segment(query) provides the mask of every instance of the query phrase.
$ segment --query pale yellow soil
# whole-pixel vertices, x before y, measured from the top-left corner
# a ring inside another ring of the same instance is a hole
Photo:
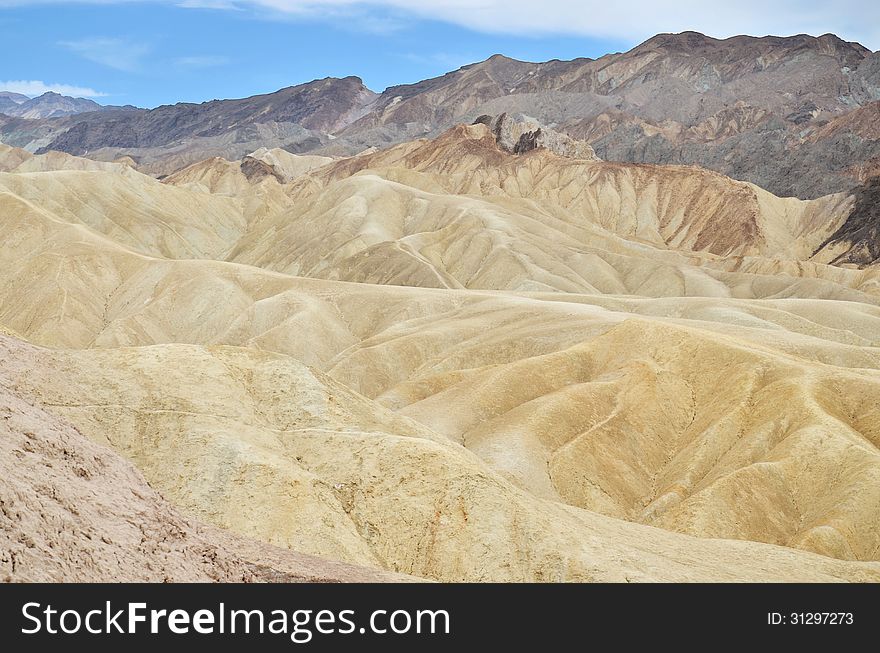
[[[518,157],[500,151],[482,126],[458,127],[435,141],[418,141],[348,159],[301,161],[271,150],[254,156],[280,173],[249,177],[241,163],[212,158],[179,171],[161,183],[126,166],[91,167],[72,157],[29,158],[9,149],[0,152],[0,222],[6,234],[0,260],[0,380],[16,397],[133,461],[151,487],[187,516],[259,542],[342,561],[442,580],[880,580],[880,271],[829,266],[832,255],[812,253],[847,217],[853,199],[842,194],[809,201],[777,198],[753,186],[698,169],[633,166],[564,158],[539,150]]]

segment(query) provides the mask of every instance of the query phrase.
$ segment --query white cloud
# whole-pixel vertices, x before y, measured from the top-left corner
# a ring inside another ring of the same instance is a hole
[[[202,55],[196,56],[187,56],[178,58],[174,60],[175,65],[187,68],[207,68],[221,66],[229,63],[230,59],[224,56]]]
[[[102,38],[90,38],[73,41],[60,41],[60,45],[88,60],[118,70],[129,72],[135,71],[140,67],[142,60],[150,51],[150,47],[141,43],[134,43],[118,38]]]
[[[63,84],[47,84],[42,81],[34,80],[18,80],[16,81],[0,81],[0,91],[4,91],[22,94],[33,97],[38,96],[50,91],[64,95],[78,97],[103,97],[108,94],[99,92],[87,87]]]

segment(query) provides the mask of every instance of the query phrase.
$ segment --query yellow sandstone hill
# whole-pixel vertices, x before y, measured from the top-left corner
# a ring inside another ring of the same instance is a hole
[[[394,414],[288,357],[226,347],[208,349],[183,345],[71,352],[29,349],[14,351],[5,340],[3,374],[23,362],[29,373],[12,382],[16,390],[72,421],[90,438],[113,446],[139,466],[151,484],[187,513],[246,536],[298,551],[445,580],[545,581],[724,580],[880,580],[880,564],[851,564],[767,545],[695,538],[628,523],[538,497],[504,480],[474,454],[413,421]]]
[[[0,218],[6,235],[0,263],[0,381],[10,392],[131,460],[149,483],[184,514],[236,534],[299,552],[441,580],[880,580],[880,270],[830,265],[822,245],[847,221],[855,200],[845,193],[807,201],[785,198],[698,168],[627,165],[561,157],[541,149],[515,156],[500,149],[484,125],[459,126],[439,137],[345,159],[301,161],[286,153],[259,151],[239,162],[209,158],[159,181],[121,164],[92,168],[70,156],[36,158],[8,148],[0,152]]]

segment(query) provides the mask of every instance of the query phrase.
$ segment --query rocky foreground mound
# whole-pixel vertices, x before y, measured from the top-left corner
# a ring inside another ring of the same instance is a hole
[[[405,577],[294,553],[232,535],[183,516],[148,485],[139,471],[113,451],[86,438],[68,422],[19,397],[7,387],[0,384],[0,582],[166,582],[221,581],[225,582],[296,581],[343,582],[401,580]],[[16,347],[15,341],[1,336],[7,346]]]

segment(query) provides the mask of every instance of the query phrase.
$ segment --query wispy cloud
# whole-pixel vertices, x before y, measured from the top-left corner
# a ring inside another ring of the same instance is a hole
[[[225,56],[203,55],[197,56],[187,56],[178,58],[174,60],[174,64],[179,67],[196,69],[216,67],[225,65],[229,63],[230,59]]]
[[[305,0],[299,1],[277,0],[236,0],[239,10],[249,6],[258,17],[271,20],[304,21],[321,22],[345,31],[385,36],[400,32],[413,23],[412,12],[398,10],[387,2],[363,2],[359,0]]]
[[[344,27],[350,31],[364,32],[380,36],[384,36],[396,33],[405,29],[408,25],[410,21],[405,20],[402,16],[361,14],[354,16],[347,16],[348,19],[355,18],[345,23]]]
[[[109,95],[90,88],[80,86],[64,84],[47,83],[37,80],[12,80],[10,81],[0,81],[0,91],[4,91],[22,94],[33,97],[38,96],[50,91],[64,95],[78,97],[103,97]]]
[[[147,44],[133,42],[119,38],[96,37],[72,41],[60,41],[59,45],[88,60],[114,69],[129,72],[137,71],[141,66],[143,58],[150,53],[151,49]]]
[[[233,0],[184,0],[177,2],[177,6],[190,9],[228,10],[242,10]]]

